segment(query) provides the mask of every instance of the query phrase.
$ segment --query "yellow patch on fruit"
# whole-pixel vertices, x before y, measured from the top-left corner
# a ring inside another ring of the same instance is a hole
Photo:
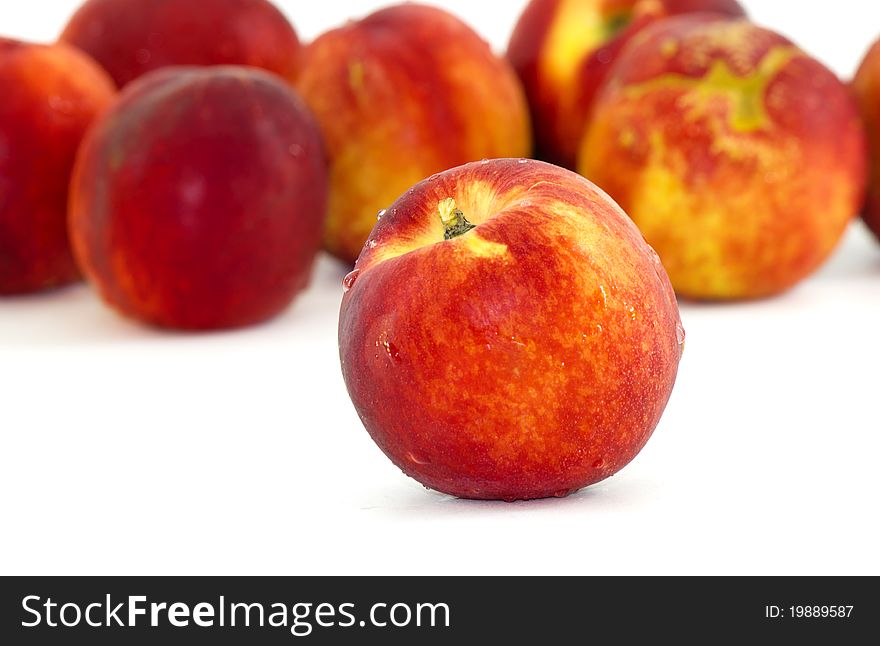
[[[704,289],[716,294],[735,294],[741,286],[723,271],[726,264],[725,252],[720,241],[726,239],[716,234],[730,228],[730,216],[726,205],[713,204],[709,201],[701,199],[686,185],[671,159],[662,152],[666,147],[661,144],[652,146],[652,155],[633,188],[631,213],[637,214],[635,221],[646,237],[653,241],[674,285],[684,293],[699,293]],[[700,217],[692,222],[692,235],[677,235],[681,232],[668,226],[683,213],[698,213]],[[665,244],[657,244],[657,240],[666,240],[675,253],[669,256]],[[698,272],[693,267],[701,267]]]
[[[436,235],[424,235],[384,244],[376,248],[370,259],[370,264],[373,265],[381,263],[434,244],[453,244],[466,253],[479,258],[499,258],[510,254],[507,245],[482,238],[475,230],[468,234],[446,241],[438,240]]]
[[[438,241],[436,234],[424,232],[418,235],[410,236],[385,243],[375,247],[373,252],[369,259],[369,265],[375,265],[402,256],[417,250],[437,243]],[[374,241],[368,241],[367,245],[371,246]]]
[[[601,13],[601,2],[586,2],[582,0],[560,0],[544,50],[547,54],[541,63],[547,76],[560,86],[564,86],[573,80],[585,56],[606,41],[629,20],[628,14],[621,12],[606,16]]]
[[[506,201],[512,198],[507,195],[499,195],[497,188],[487,181],[474,179],[468,185],[457,187],[455,198],[455,202],[468,220],[474,224],[479,224],[490,219],[506,206]]]
[[[754,132],[770,126],[770,120],[764,104],[767,87],[783,68],[793,59],[804,54],[792,46],[772,48],[765,56],[756,70],[746,75],[737,75],[726,60],[715,60],[704,77],[694,77],[678,74],[666,74],[640,84],[629,86],[624,90],[625,98],[636,101],[648,94],[667,89],[678,89],[686,91],[680,103],[685,112],[685,118],[692,121],[715,117],[717,110],[713,109],[719,99],[726,101],[730,107],[727,119],[727,125],[731,131],[742,133]]]
[[[507,245],[485,239],[475,232],[461,237],[460,245],[468,252],[472,255],[483,258],[496,258],[508,255],[509,251]]]
[[[661,132],[651,133],[648,158],[641,173],[634,179],[630,195],[630,213],[637,225],[659,254],[676,289],[684,295],[710,293],[719,298],[734,298],[748,289],[749,277],[730,261],[731,248],[750,248],[761,238],[762,221],[739,216],[735,229],[731,228],[733,218],[738,214],[751,214],[757,205],[772,198],[760,194],[761,185],[748,185],[735,194],[728,194],[724,201],[714,200],[712,191],[696,190],[684,180],[688,175],[688,164],[680,151],[668,145]],[[785,161],[791,153],[785,145],[777,149],[738,135],[739,155],[729,157],[736,162],[750,155],[763,174],[791,172],[786,170],[793,166]],[[771,250],[765,251],[782,261],[799,253],[798,242],[792,238],[790,250],[782,240]],[[692,214],[687,228],[669,227],[684,213]],[[703,178],[712,183],[725,180],[713,176]],[[730,146],[735,146],[733,137],[728,137]],[[777,185],[778,177],[770,183]]]
[[[706,24],[699,37],[689,40],[687,46],[689,54],[697,65],[705,66],[719,57],[720,52],[732,62],[734,69],[750,69],[752,65],[752,58],[751,53],[756,45],[754,28],[754,24],[747,20],[740,19],[731,21],[720,21]]]
[[[637,136],[634,130],[630,128],[625,128],[620,133],[618,140],[620,146],[624,149],[631,149],[637,143]]]
[[[348,83],[352,93],[360,105],[364,106],[368,104],[369,100],[367,93],[365,63],[361,60],[356,59],[349,62],[348,67]]]
[[[355,60],[350,62],[348,68],[348,75],[349,85],[354,92],[358,93],[364,89],[365,73],[364,65],[360,60]]]
[[[679,50],[679,46],[678,42],[674,39],[668,39],[662,43],[661,48],[661,54],[666,58],[671,58],[677,54]]]

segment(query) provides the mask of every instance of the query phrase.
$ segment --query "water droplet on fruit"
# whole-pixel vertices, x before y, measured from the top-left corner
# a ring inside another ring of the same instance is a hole
[[[389,340],[385,339],[382,343],[383,346],[387,355],[393,362],[398,363],[400,362],[400,353],[396,346],[391,342]]]
[[[58,96],[49,96],[48,102],[51,109],[66,115],[72,114],[74,110],[73,102],[70,101]]]
[[[373,239],[372,239],[368,241],[367,246],[367,247],[371,249],[375,248],[378,244],[377,240]]]
[[[385,209],[383,209],[379,211],[377,215],[377,221],[382,219],[382,217],[386,214],[387,210]]]
[[[599,469],[603,467],[605,463],[603,458],[598,458],[592,463],[592,467],[595,469]]]
[[[406,458],[411,462],[418,465],[426,465],[431,464],[431,460],[419,452],[411,451],[406,454]]]
[[[517,496],[513,495],[508,495],[506,496],[502,496],[502,500],[507,503],[512,503],[516,502],[519,498]]]
[[[676,333],[677,341],[679,346],[680,354],[683,353],[685,343],[686,335],[685,330],[680,322],[676,324]]]
[[[571,490],[565,489],[562,490],[557,491],[552,495],[557,498],[563,498],[568,496]]]
[[[488,164],[490,160],[488,159],[482,159],[480,162],[481,165],[486,165]]]
[[[295,157],[302,155],[304,149],[301,145],[293,143],[289,146],[288,150],[291,155]]]
[[[521,158],[517,160],[519,164],[525,164],[529,163],[530,160],[525,158]]]
[[[359,269],[355,269],[346,276],[343,280],[343,285],[344,293],[348,292],[353,286],[359,275],[360,271]]]

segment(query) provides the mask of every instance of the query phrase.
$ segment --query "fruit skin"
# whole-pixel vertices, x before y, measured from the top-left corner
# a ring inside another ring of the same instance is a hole
[[[863,200],[866,171],[865,139],[852,96],[834,74],[780,36],[742,20],[725,21],[703,16],[673,18],[645,30],[622,54],[594,108],[592,123],[582,143],[579,171],[605,189],[630,215],[659,254],[679,295],[697,299],[720,300],[764,297],[783,292],[810,274],[830,255]]]
[[[59,286],[79,280],[80,275],[72,256],[67,233],[67,199],[70,174],[81,138],[92,120],[112,102],[115,92],[112,82],[98,66],[79,51],[63,45],[43,46],[0,38],[0,87],[5,88],[0,105],[0,295],[22,294]]]
[[[863,219],[876,236],[880,239],[880,39],[872,45],[859,67],[852,85],[867,132],[871,161],[867,204],[863,213]]]
[[[75,252],[85,273],[107,302],[126,314],[160,326],[195,330],[243,326],[266,319],[282,310],[307,283],[320,240],[327,190],[325,159],[316,123],[294,91],[277,77],[250,67],[209,67],[159,70],[126,88],[117,104],[88,133],[76,163],[71,190],[70,226]]]
[[[297,86],[319,120],[330,155],[331,192],[325,246],[334,255],[350,263],[355,261],[376,220],[376,214],[417,181],[442,170],[481,158],[529,156],[531,149],[531,135],[526,102],[517,78],[507,62],[494,55],[487,44],[465,24],[442,10],[408,3],[386,9],[321,36],[305,50],[301,74]]]
[[[61,39],[87,52],[108,71],[120,87],[148,72],[171,65],[247,65],[263,68],[293,81],[302,48],[294,28],[279,10],[268,0],[87,0],[72,17],[61,35]]]
[[[646,26],[666,17],[695,12],[714,12],[730,16],[744,16],[745,12],[736,0],[531,0],[518,22],[509,44],[508,57],[523,82],[529,101],[535,129],[539,158],[570,168],[575,168],[578,146],[595,97],[619,53],[635,34]]]
[[[464,498],[512,500],[562,496],[614,474],[636,456],[656,426],[673,387],[684,336],[673,291],[659,261],[630,220],[605,194],[579,175],[541,162],[509,159],[467,164],[423,181],[399,199],[378,222],[347,283],[340,314],[339,341],[343,375],[353,402],[370,436],[397,466],[427,487]],[[476,228],[447,241],[437,212],[449,197]]]

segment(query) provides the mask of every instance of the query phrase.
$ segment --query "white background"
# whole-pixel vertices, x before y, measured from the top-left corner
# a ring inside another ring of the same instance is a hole
[[[335,336],[344,267],[325,257],[319,262],[312,286],[285,314],[266,325],[240,332],[193,336],[157,332],[116,316],[85,285],[34,297],[0,300],[0,570],[6,574],[320,574],[621,573],[839,574],[880,573],[878,503],[880,480],[880,246],[856,223],[831,263],[792,292],[775,300],[727,306],[681,305],[688,338],[677,387],[659,428],[641,455],[617,476],[566,499],[513,504],[468,502],[429,492],[403,475],[374,446],[351,407],[340,375]],[[757,0],[745,3],[756,20],[785,33],[847,78],[880,28],[880,5],[864,0],[837,0],[833,3]],[[21,39],[54,39],[77,1],[0,2],[0,32]],[[365,15],[379,2],[280,2],[306,40],[350,17]],[[443,1],[501,50],[524,2]]]

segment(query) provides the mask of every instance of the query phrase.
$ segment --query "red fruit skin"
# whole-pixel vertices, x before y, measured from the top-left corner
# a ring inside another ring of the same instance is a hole
[[[282,13],[268,0],[87,0],[73,16],[61,35],[61,39],[87,52],[105,68],[120,87],[153,70],[172,65],[245,65],[263,68],[292,81],[295,76],[302,47],[294,29]]]
[[[523,83],[529,102],[535,131],[537,154],[542,159],[571,169],[575,168],[578,147],[595,98],[619,53],[630,40],[645,27],[663,18],[694,12],[711,12],[733,17],[744,16],[745,12],[736,0],[531,0],[517,24],[508,47],[508,57]],[[584,10],[600,17],[602,21],[619,20],[616,28],[609,27],[605,35],[588,34],[586,25],[581,22]],[[582,44],[569,54],[555,50],[562,46],[554,34],[561,34],[561,30],[574,34],[583,33]],[[549,66],[549,59],[562,56],[568,72],[555,77]]]
[[[340,314],[339,341],[343,376],[353,402],[369,434],[395,465],[427,487],[463,498],[512,500],[562,496],[612,475],[633,459],[653,432],[671,393],[684,340],[675,298],[663,268],[630,219],[603,193],[579,175],[541,162],[506,159],[464,165],[421,182],[392,205],[374,229],[347,283]],[[476,229],[446,241],[437,206],[450,197]]]
[[[870,176],[867,201],[863,214],[864,221],[880,241],[880,39],[871,47],[860,65],[852,85],[866,130],[870,154]]]
[[[0,38],[0,88],[4,88],[0,108],[0,295],[24,294],[67,284],[78,280],[80,275],[70,250],[66,225],[68,186],[77,148],[88,125],[114,100],[115,88],[103,70],[79,51],[63,45],[46,46],[29,44]]]
[[[326,161],[316,123],[295,92],[277,77],[250,67],[213,67],[160,70],[132,84],[85,138],[72,178],[70,223],[75,252],[84,272],[108,303],[127,315],[164,327],[198,330],[244,326],[264,320],[280,312],[307,283],[320,240],[327,195]]]

